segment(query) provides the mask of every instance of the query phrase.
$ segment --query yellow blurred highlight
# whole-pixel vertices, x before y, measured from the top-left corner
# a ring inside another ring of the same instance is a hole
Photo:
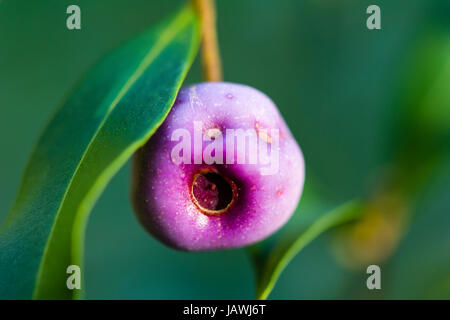
[[[343,227],[338,230],[333,238],[333,251],[339,263],[345,267],[352,269],[365,269],[368,265],[381,263],[391,256],[395,250],[404,232],[408,218],[408,210],[400,194],[393,192],[389,194],[383,193],[370,200],[365,208],[365,212],[360,220],[350,225]]]

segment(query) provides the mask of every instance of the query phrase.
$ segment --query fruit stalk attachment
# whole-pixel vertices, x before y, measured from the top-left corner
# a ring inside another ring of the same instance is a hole
[[[206,81],[213,81],[217,82],[223,80],[221,63],[216,26],[216,13],[214,0],[193,0],[194,5],[200,16],[202,24],[202,50],[203,76]]]

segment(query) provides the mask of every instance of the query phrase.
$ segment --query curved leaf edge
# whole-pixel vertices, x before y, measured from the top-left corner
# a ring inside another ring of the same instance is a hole
[[[98,199],[108,184],[115,175],[132,156],[134,152],[144,145],[162,124],[169,113],[176,99],[178,91],[179,91],[195,57],[197,45],[193,45],[190,49],[187,65],[177,82],[177,87],[170,98],[170,106],[165,113],[163,118],[152,128],[148,132],[143,138],[132,144],[119,155],[113,163],[101,173],[80,205],[76,214],[72,235],[72,262],[80,267],[84,265],[83,255],[85,240],[85,233],[90,213]],[[40,299],[39,284],[42,265],[45,264],[45,250],[41,262],[41,266],[36,280],[36,284],[32,299]],[[83,299],[85,290],[73,290],[73,299]],[[197,39],[193,39],[193,43],[199,44],[198,33],[193,35]],[[163,48],[158,51],[164,51],[164,45],[157,42],[154,47],[161,45]],[[165,39],[166,45],[174,35],[170,35],[169,39]],[[49,239],[53,238],[52,237],[53,230],[52,229]],[[58,213],[54,220],[58,220]],[[86,287],[83,282],[82,288]],[[180,19],[181,14],[176,18]],[[89,145],[86,151],[88,153]],[[77,173],[73,174],[75,178]],[[95,140],[95,135],[92,140]],[[105,121],[108,117],[107,114]]]
[[[353,200],[343,204],[323,215],[314,222],[299,236],[292,235],[280,243],[270,252],[268,257],[262,261],[264,265],[261,269],[254,265],[256,272],[256,299],[261,300],[267,299],[274,287],[281,274],[293,258],[304,248],[315,239],[330,229],[353,221],[357,219],[361,216],[363,204],[357,200]],[[250,253],[253,257],[258,253],[250,249]]]
[[[200,40],[200,22],[195,11],[191,6],[187,5],[182,8],[178,13],[173,16],[185,15],[184,19],[186,20],[186,11],[190,15],[194,26],[190,45],[185,64],[173,87],[174,89],[168,97],[168,107],[164,114],[148,132],[140,138],[135,140],[132,144],[116,157],[97,177],[92,187],[88,192],[77,210],[71,236],[72,240],[72,249],[71,259],[81,266],[82,262],[82,254],[84,246],[84,235],[90,211],[108,183],[117,172],[133,154],[136,150],[146,143],[146,142],[163,122],[168,114],[176,98],[178,92],[192,64],[196,54]],[[52,237],[54,227],[58,218],[58,214],[56,214],[48,239],[41,257],[39,267],[35,276],[35,284],[29,298],[38,299],[42,298],[39,291],[40,276],[42,272],[45,262],[45,257],[49,242]],[[23,176],[27,171],[30,164],[29,159],[21,179],[21,185],[19,189],[18,195],[8,215],[0,226],[0,232],[8,232],[9,226],[15,217],[12,215],[15,204],[23,188]],[[47,127],[53,120],[55,116],[65,104],[64,102],[55,112],[45,126],[42,132],[45,132]],[[72,298],[81,298],[82,294],[78,290],[73,290]],[[39,146],[40,138],[32,148],[31,157]],[[83,80],[77,82],[77,87]],[[6,277],[3,281],[9,281]],[[8,295],[4,297],[8,300]],[[74,177],[77,175],[75,171]],[[62,206],[62,202],[58,213]],[[7,294],[6,290],[3,294]],[[40,133],[41,138],[43,133]],[[94,134],[93,140],[95,140]]]

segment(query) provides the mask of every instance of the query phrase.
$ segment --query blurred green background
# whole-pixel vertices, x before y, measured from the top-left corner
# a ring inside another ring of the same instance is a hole
[[[341,0],[218,0],[218,28],[225,80],[250,85],[268,94],[276,103],[302,148],[307,164],[307,179],[312,176],[329,204],[367,196],[383,170],[392,160],[403,135],[409,106],[399,106],[405,95],[418,93],[402,89],[411,67],[408,63],[421,48],[424,39],[439,37],[447,49],[450,38],[450,0]],[[80,78],[102,55],[178,8],[183,1],[149,0],[42,0],[38,1],[0,0],[0,222],[5,217],[14,199],[27,158],[47,120]],[[134,218],[129,202],[129,164],[112,181],[93,210],[87,229],[85,278],[87,299],[252,299],[254,295],[254,278],[250,262],[243,249],[204,253],[183,253],[167,248],[146,234]],[[437,140],[442,141],[435,150],[441,160],[417,189],[411,204],[413,214],[410,226],[390,259],[382,264],[382,291],[367,291],[365,270],[346,269],[338,263],[331,251],[333,238],[328,235],[320,237],[297,256],[284,272],[270,297],[275,299],[390,298],[450,298],[450,164],[447,130]],[[82,30],[69,32],[66,27],[66,7],[75,3],[81,7]],[[369,31],[366,27],[366,9],[371,3],[381,6],[382,30]],[[201,66],[198,57],[188,76],[187,83],[201,82]],[[440,94],[450,96],[450,80]],[[449,103],[441,108],[449,113]]]

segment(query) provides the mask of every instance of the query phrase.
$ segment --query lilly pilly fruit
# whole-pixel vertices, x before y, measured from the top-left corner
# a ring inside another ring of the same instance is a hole
[[[301,151],[273,102],[264,94],[247,86],[229,83],[209,82],[183,88],[179,93],[173,107],[165,121],[144,147],[134,155],[132,201],[138,219],[147,230],[164,243],[175,248],[185,250],[211,250],[244,246],[261,240],[274,232],[287,222],[297,206],[304,184],[304,163]]]

